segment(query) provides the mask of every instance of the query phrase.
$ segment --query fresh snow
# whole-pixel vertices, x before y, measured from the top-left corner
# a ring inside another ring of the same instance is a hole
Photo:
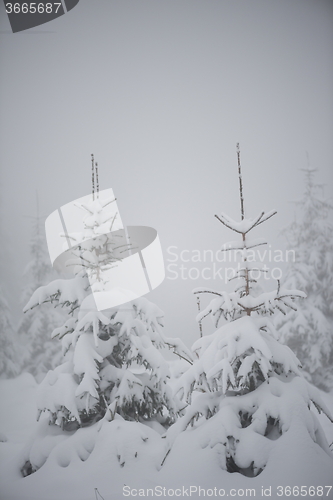
[[[119,415],[111,422],[103,421],[64,435],[57,427],[52,435],[36,424],[36,383],[31,375],[24,374],[14,380],[0,380],[0,397],[2,402],[0,417],[0,431],[8,440],[0,443],[1,457],[0,478],[0,496],[2,500],[96,500],[95,487],[105,500],[121,500],[124,484],[132,488],[153,488],[160,486],[173,489],[194,486],[205,488],[224,488],[228,493],[231,488],[256,488],[256,497],[261,497],[261,487],[270,488],[276,492],[276,486],[304,486],[332,485],[333,461],[322,448],[312,441],[302,425],[298,425],[296,414],[291,420],[288,432],[275,441],[263,438],[265,444],[258,453],[270,453],[270,459],[262,474],[252,479],[236,473],[232,474],[221,469],[218,462],[219,444],[214,441],[214,433],[209,440],[203,426],[181,433],[176,441],[172,452],[166,458],[161,469],[161,463],[166,454],[167,443],[157,430],[148,425],[124,421]],[[26,478],[22,477],[19,470],[32,435],[38,431],[38,437],[35,441],[35,459],[41,461],[46,454],[50,456],[41,469]],[[325,416],[321,414],[320,419],[329,442],[333,442],[333,428]],[[326,405],[333,413],[333,393],[320,393]],[[253,450],[250,440],[246,446],[244,457]],[[275,408],[267,401],[271,412]],[[193,493],[191,498],[203,498]],[[220,423],[216,422],[218,432]],[[333,498],[332,492],[327,498]],[[278,498],[273,493],[271,498]]]

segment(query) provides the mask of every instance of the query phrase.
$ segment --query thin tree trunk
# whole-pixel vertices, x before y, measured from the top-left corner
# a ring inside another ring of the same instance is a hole
[[[94,201],[95,185],[95,178],[94,161],[94,155],[92,154],[91,153],[92,170],[92,196]]]

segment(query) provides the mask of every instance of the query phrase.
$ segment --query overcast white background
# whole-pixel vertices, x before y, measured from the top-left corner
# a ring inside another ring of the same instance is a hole
[[[241,145],[246,211],[249,216],[275,208],[279,214],[258,229],[258,236],[267,236],[274,248],[284,248],[284,239],[277,234],[294,216],[294,208],[290,201],[300,197],[304,187],[301,169],[306,167],[306,151],[312,166],[319,169],[317,180],[325,185],[325,196],[331,196],[333,185],[333,95],[333,3],[329,0],[117,0],[81,0],[72,11],[52,22],[25,32],[12,34],[2,3],[0,8],[1,98],[1,281],[5,285],[16,320],[20,316],[19,298],[23,282],[22,273],[29,258],[30,220],[23,216],[36,214],[36,189],[39,194],[41,214],[47,215],[65,203],[88,194],[90,190],[90,153],[94,153],[99,164],[101,189],[113,187],[124,224],[147,225],[158,229],[166,260],[168,247],[173,245],[181,249],[218,249],[224,242],[234,238],[213,216],[222,211],[239,218],[236,141]],[[205,284],[220,290],[224,286],[219,282],[167,280],[148,296],[165,311],[167,334],[182,337],[189,344],[198,337],[198,328],[194,320],[196,305],[191,289]]]

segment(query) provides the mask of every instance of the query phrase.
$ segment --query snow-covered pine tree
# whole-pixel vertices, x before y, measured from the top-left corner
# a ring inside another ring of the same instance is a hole
[[[19,325],[18,332],[21,337],[22,344],[24,345],[21,362],[21,371],[31,373],[39,383],[49,370],[57,366],[61,361],[62,355],[61,348],[57,342],[51,338],[52,331],[63,322],[64,314],[60,308],[54,308],[50,304],[46,304],[43,308],[35,308],[26,312]],[[30,245],[30,249],[31,259],[24,271],[24,275],[28,282],[23,291],[22,298],[23,303],[26,303],[36,289],[44,285],[51,279],[55,278],[57,274],[50,266],[46,243],[45,235],[42,229],[42,219],[39,213],[38,193],[37,195],[37,212],[35,217],[32,217],[32,235]]]
[[[294,351],[301,362],[306,375],[312,383],[325,390],[332,389],[333,385],[333,234],[332,213],[333,205],[321,197],[321,185],[314,183],[314,176],[317,170],[309,166],[303,170],[305,175],[305,189],[302,199],[296,202],[298,219],[292,222],[283,232],[287,239],[289,249],[295,251],[295,259],[288,263],[284,282],[286,287],[301,288],[307,295],[307,300],[297,305],[297,312],[291,311],[285,316],[277,315],[276,320],[276,327],[281,334],[281,339]]]
[[[14,377],[19,374],[19,358],[17,348],[13,340],[14,331],[12,326],[8,304],[4,296],[2,289],[0,287],[0,377],[6,377],[4,378]]]
[[[93,193],[89,202],[79,206],[83,212],[83,233],[68,236],[82,242],[75,246],[68,264],[75,269],[76,274],[73,279],[58,279],[35,291],[24,310],[28,310],[45,303],[68,308],[69,317],[62,326],[54,330],[52,337],[60,340],[67,357],[65,362],[49,372],[40,386],[38,400],[39,417],[44,412],[48,413],[48,423],[62,428],[64,432],[92,425],[98,420],[111,421],[118,415],[126,420],[144,423],[154,421],[163,426],[169,426],[184,405],[174,397],[168,383],[170,376],[168,363],[160,352],[164,347],[172,348],[180,357],[191,358],[191,353],[179,339],[165,337],[162,331],[163,312],[154,304],[142,297],[112,308],[100,311],[96,307],[94,293],[104,290],[104,272],[119,262],[119,244],[112,232],[117,213],[111,219],[105,208],[115,200],[99,198],[93,187]],[[40,466],[30,456],[22,470],[25,476]]]
[[[12,320],[11,312],[7,300],[8,287],[3,282],[0,288],[0,378],[14,377],[20,373],[20,355],[18,346],[16,342]],[[6,239],[3,230],[1,213],[0,216],[0,237],[2,248],[2,258],[0,262],[0,273],[3,278],[4,276],[4,267],[8,262],[8,249],[6,246]],[[2,200],[0,195],[0,205]]]
[[[285,289],[278,283],[277,288],[270,292],[260,292],[256,277],[262,269],[262,264],[256,264],[247,258],[248,250],[264,244],[264,240],[250,237],[251,231],[273,216],[276,212],[261,213],[255,218],[245,218],[239,146],[237,145],[239,184],[241,211],[241,221],[237,222],[224,214],[216,217],[221,223],[239,236],[239,240],[224,244],[222,251],[241,251],[242,259],[235,273],[236,288],[232,293],[201,288],[194,290],[195,294],[212,294],[214,298],[196,317],[199,322],[210,314],[217,328],[222,317],[225,323],[212,334],[204,336],[195,342],[192,349],[199,359],[178,379],[177,390],[189,405],[185,414],[168,430],[167,441],[168,450],[164,461],[172,461],[172,453],[182,453],[184,432],[191,432],[191,442],[196,441],[201,448],[211,447],[217,455],[221,468],[231,472],[238,472],[250,477],[258,475],[265,467],[277,439],[283,434],[295,429],[314,441],[330,454],[329,446],[317,419],[310,409],[311,401],[318,410],[330,415],[314,388],[308,384],[299,371],[300,363],[289,347],[278,342],[275,330],[269,317],[278,309],[285,314],[289,308],[294,309],[293,301],[297,297],[306,297],[302,291]]]

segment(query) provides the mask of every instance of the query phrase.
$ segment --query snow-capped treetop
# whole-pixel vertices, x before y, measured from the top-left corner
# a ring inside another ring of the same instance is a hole
[[[235,271],[233,277],[229,281],[236,279],[236,286],[234,292],[218,292],[202,288],[197,288],[192,292],[196,294],[207,293],[217,295],[204,310],[197,315],[197,321],[201,322],[204,317],[212,315],[217,327],[222,316],[227,320],[234,320],[245,314],[249,316],[254,312],[262,315],[271,314],[277,309],[285,315],[288,308],[294,308],[292,302],[297,297],[306,297],[305,293],[295,289],[293,290],[282,289],[278,280],[276,291],[258,294],[254,289],[258,280],[254,278],[253,272],[261,273],[268,271],[262,263],[249,262],[247,251],[267,243],[261,238],[252,239],[248,240],[247,236],[250,231],[276,214],[276,211],[262,212],[255,218],[245,218],[239,144],[237,144],[238,170],[241,216],[241,221],[237,222],[225,214],[214,215],[224,226],[241,235],[241,240],[227,243],[222,247],[222,251],[240,251],[242,262]]]
[[[332,335],[333,323],[333,224],[332,220],[333,206],[331,202],[323,198],[321,190],[322,186],[314,182],[315,168],[302,169],[305,174],[305,187],[303,197],[296,202],[297,211],[295,220],[281,232],[287,239],[287,248],[294,251],[295,259],[289,262],[285,273],[284,286],[294,288],[300,287],[307,295],[307,302],[299,304],[297,314],[292,311],[285,317],[281,316],[276,318],[276,325],[283,341],[289,345],[294,350],[301,361],[306,376],[317,386],[329,390],[333,385],[333,339]]]
[[[298,218],[282,231],[288,242],[288,247],[296,250],[296,261],[288,264],[286,284],[292,283],[292,286],[301,286],[308,295],[316,295],[319,300],[325,299],[323,303],[317,305],[324,314],[329,314],[333,312],[333,225],[332,221],[333,207],[332,203],[320,196],[321,185],[313,183],[313,176],[316,170],[312,168],[302,169],[305,173],[306,181],[305,191],[302,199],[295,202],[298,209]]]
[[[234,241],[227,243],[222,247],[222,251],[232,251],[237,250],[241,255],[242,261],[237,270],[235,270],[234,277],[229,279],[229,281],[236,279],[242,283],[236,285],[235,292],[221,292],[210,290],[206,288],[197,288],[192,291],[196,294],[209,293],[218,296],[212,300],[209,305],[200,312],[197,316],[197,321],[201,322],[203,318],[211,314],[215,321],[217,327],[222,316],[227,320],[232,320],[245,314],[249,315],[253,312],[260,314],[273,314],[276,308],[285,314],[288,308],[294,308],[292,301],[297,297],[306,297],[305,293],[296,289],[292,290],[281,288],[279,281],[276,290],[272,292],[265,292],[260,294],[254,293],[254,284],[257,284],[257,279],[254,278],[253,272],[267,272],[267,268],[261,263],[249,262],[247,256],[247,250],[254,248],[267,243],[261,238],[247,240],[247,235],[250,231],[273,216],[277,211],[271,211],[267,213],[262,212],[259,216],[253,219],[245,219],[244,214],[243,202],[241,189],[242,220],[239,223],[224,214],[220,216],[215,216],[220,222],[228,228],[238,233],[242,236],[242,240],[238,242]]]
[[[50,265],[50,260],[48,255],[45,235],[42,228],[42,223],[43,219],[40,215],[39,210],[39,205],[38,194],[37,196],[37,209],[36,216],[31,217],[32,219],[32,235],[30,241],[30,251],[31,259],[26,266],[23,273],[29,283],[24,287],[22,300],[26,301],[37,288],[47,283],[51,279],[57,277]]]
[[[74,204],[75,206],[82,210],[85,214],[82,220],[83,226],[83,231],[69,234],[70,239],[75,243],[75,241],[80,242],[93,238],[103,234],[106,234],[114,230],[122,228],[122,224],[117,224],[117,217],[119,220],[119,212],[109,211],[105,209],[112,203],[116,201],[116,198],[96,199],[91,198],[87,203]],[[62,237],[67,237],[68,235],[63,234]]]

